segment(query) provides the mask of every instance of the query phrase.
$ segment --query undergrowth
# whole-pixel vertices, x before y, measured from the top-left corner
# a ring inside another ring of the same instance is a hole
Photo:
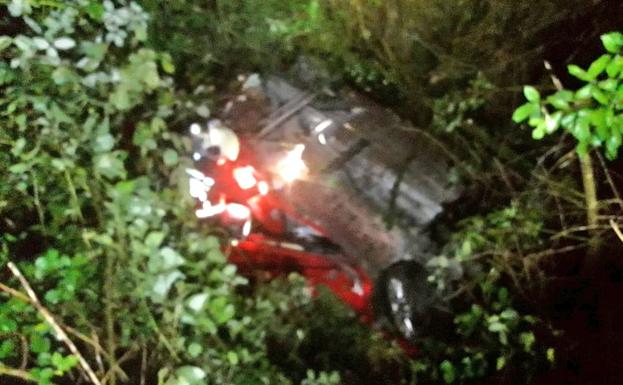
[[[174,385],[215,384],[296,384],[382,383],[390,372],[392,383],[480,383],[486,378],[503,383],[526,383],[557,364],[556,329],[539,313],[537,293],[549,282],[543,265],[553,259],[584,252],[588,241],[596,235],[585,228],[585,204],[578,169],[570,166],[576,155],[566,137],[533,143],[527,133],[510,123],[511,110],[518,105],[522,83],[540,80],[543,53],[560,45],[548,33],[561,37],[567,31],[565,23],[584,14],[600,14],[607,2],[563,2],[465,1],[458,5],[440,1],[219,1],[99,1],[10,0],[1,3],[0,79],[3,126],[0,132],[0,266],[11,262],[37,294],[37,301],[14,272],[0,270],[0,375],[41,384],[84,383],[90,369],[101,382]],[[374,94],[439,139],[456,161],[454,167],[466,194],[438,228],[445,245],[431,264],[431,278],[453,307],[454,330],[445,338],[428,337],[417,341],[420,353],[411,360],[390,342],[357,323],[354,316],[328,296],[312,301],[299,276],[266,284],[246,281],[226,262],[216,230],[192,218],[183,169],[190,165],[187,140],[180,133],[191,119],[208,116],[218,97],[216,90],[239,72],[284,70],[302,54],[321,59],[340,82]],[[620,202],[613,182],[597,184],[602,194],[597,236],[611,240],[612,207]],[[45,314],[47,310],[68,338],[60,339]],[[564,44],[582,44],[580,32]],[[543,93],[555,87],[547,80],[539,89]],[[84,362],[67,345],[73,340]],[[596,172],[610,178],[606,165]]]

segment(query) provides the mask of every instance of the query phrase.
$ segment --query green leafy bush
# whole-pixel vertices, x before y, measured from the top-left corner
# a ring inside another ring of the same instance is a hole
[[[219,239],[208,234],[217,232],[194,219],[184,170],[192,161],[183,155],[190,149],[186,139],[175,130],[195,114],[194,101],[179,90],[171,76],[175,68],[170,55],[146,46],[149,17],[137,2],[76,0],[63,2],[12,0],[2,21],[16,33],[0,37],[0,84],[4,90],[0,99],[4,124],[0,134],[0,199],[1,265],[15,261],[43,303],[67,329],[98,377],[113,385],[122,380],[137,383],[142,379],[165,385],[217,383],[244,384],[292,384],[269,359],[267,339],[273,329],[288,329],[284,314],[307,305],[311,299],[300,278],[253,297],[254,288],[227,263]],[[3,273],[3,301],[0,305],[0,373],[44,384],[73,382],[81,373],[76,357],[69,352],[25,296],[5,288],[19,288],[19,282]],[[305,383],[337,383],[339,376],[309,373]]]
[[[281,68],[302,53],[319,56],[346,79],[390,103],[403,100],[420,123],[453,143],[455,158],[470,159],[467,172],[481,180],[499,158],[510,163],[517,155],[504,137],[496,135],[506,124],[477,118],[502,89],[491,85],[525,81],[533,56],[540,52],[535,37],[561,15],[561,2],[517,5],[514,1],[466,1],[458,5],[435,1],[241,1],[142,1],[149,15],[134,1],[9,0],[1,21],[5,35],[0,36],[0,103],[3,126],[0,132],[0,267],[15,261],[46,306],[69,332],[99,377],[111,384],[121,382],[172,385],[216,383],[247,384],[323,384],[379,382],[387,372],[397,376],[396,382],[429,383],[461,383],[520,370],[525,380],[549,366],[555,354],[541,343],[533,330],[545,323],[523,312],[515,296],[525,277],[514,275],[525,267],[520,256],[541,247],[547,204],[531,195],[530,201],[494,202],[501,209],[466,219],[455,230],[441,256],[434,261],[434,281],[442,289],[460,292],[452,337],[420,340],[420,356],[408,361],[395,345],[355,322],[356,318],[328,296],[313,302],[300,277],[265,284],[247,281],[226,263],[217,230],[192,218],[184,173],[190,143],[179,133],[198,116],[207,117],[215,101],[214,82],[226,83],[237,70]],[[533,119],[537,138],[563,125],[587,148],[600,145],[612,159],[621,143],[618,122],[621,36],[613,33],[603,39],[609,53],[585,70],[571,66],[570,72],[588,84],[575,93],[563,90],[543,100],[533,87],[525,90],[528,102],[513,118]],[[75,382],[82,374],[76,360],[24,295],[0,292],[0,373],[43,384]],[[2,284],[17,289],[20,283],[3,270],[0,274]],[[512,39],[519,25],[532,26],[525,35]],[[458,261],[465,274],[457,279],[451,260]],[[569,115],[581,123],[565,125]]]
[[[607,52],[594,61],[586,70],[576,65],[568,65],[568,72],[585,84],[576,91],[561,89],[543,99],[538,90],[531,86],[524,87],[524,95],[528,102],[516,109],[512,119],[517,123],[527,120],[529,125],[533,128],[532,137],[537,140],[554,133],[561,127],[577,140],[577,150],[580,155],[584,155],[592,148],[603,148],[608,159],[615,159],[622,141],[621,102],[623,95],[620,83],[623,78],[623,58],[620,53],[623,46],[623,34],[616,32],[602,35],[601,40]]]
[[[554,362],[550,358],[554,352],[535,337],[534,329],[548,329],[545,322],[532,315],[524,313],[513,299],[529,281],[525,274],[524,255],[541,248],[543,220],[538,207],[532,207],[521,201],[513,201],[510,206],[484,215],[475,215],[461,221],[445,246],[442,254],[429,262],[432,272],[429,280],[445,293],[454,309],[454,335],[444,339],[426,337],[422,343],[424,355],[421,359],[416,360],[414,369],[421,380],[442,380],[447,383],[459,383],[469,380],[497,375],[502,377],[506,371],[522,373],[514,380],[527,384],[541,371],[546,370]]]
[[[150,43],[170,53],[178,70],[176,76],[178,83],[192,91],[199,86],[207,87],[214,82],[226,81],[245,71],[280,69],[283,64],[294,60],[296,52],[296,42],[311,32],[316,27],[315,20],[319,5],[317,1],[301,0],[287,1],[271,0],[258,2],[252,1],[240,1],[236,2],[221,0],[209,2],[193,0],[176,1],[165,4],[156,0],[146,0],[142,2],[153,18],[150,34]]]
[[[524,95],[528,102],[514,110],[513,120],[518,123],[526,120],[532,128],[532,139],[539,140],[561,128],[576,139],[576,150],[579,155],[585,202],[586,220],[591,236],[589,243],[589,255],[583,269],[585,274],[592,274],[600,261],[596,256],[599,244],[596,230],[599,226],[599,200],[597,192],[598,182],[595,178],[591,150],[598,148],[602,149],[608,159],[615,160],[622,142],[623,127],[622,123],[621,104],[623,93],[620,83],[623,78],[623,59],[621,52],[623,45],[623,34],[616,32],[601,35],[602,43],[607,52],[591,63],[589,67],[585,70],[576,65],[568,65],[569,74],[581,80],[584,85],[576,91],[565,89],[557,78],[553,79],[558,89],[556,93],[542,99],[538,90],[531,86],[524,86]],[[614,194],[619,197],[615,189]]]

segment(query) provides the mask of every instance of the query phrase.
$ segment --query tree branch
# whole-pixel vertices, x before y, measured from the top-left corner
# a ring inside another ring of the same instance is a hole
[[[622,243],[623,241],[623,233],[620,228],[618,224],[612,219],[611,218],[609,222],[610,224],[610,225]]]
[[[29,372],[24,370],[11,368],[0,364],[0,376],[7,376],[17,378],[29,382],[37,382],[37,379],[32,376]],[[52,382],[51,385],[55,385]]]
[[[94,385],[102,385],[100,381],[86,360],[77,348],[75,344],[70,340],[68,336],[55,320],[51,313],[41,304],[36,294],[21,272],[13,262],[9,262],[7,265],[13,275],[17,278],[29,297],[32,304],[49,325],[50,325],[56,334],[58,339],[63,342],[67,346],[71,353],[77,357],[81,367],[85,372],[87,376]]]

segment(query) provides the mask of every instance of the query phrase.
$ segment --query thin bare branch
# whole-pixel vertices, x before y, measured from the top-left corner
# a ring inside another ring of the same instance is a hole
[[[30,298],[26,295],[12,288],[1,283],[0,284],[0,290],[1,290],[14,297],[24,302],[31,303]]]
[[[583,232],[601,230],[608,229],[608,226],[602,225],[588,225],[584,226],[578,226],[569,228],[559,232],[550,238],[552,239],[556,239],[565,237],[569,235],[570,234],[577,232]]]
[[[141,350],[142,351],[141,364],[140,380],[139,385],[145,385],[147,368],[147,352],[145,346],[143,346]]]
[[[584,248],[584,245],[573,245],[555,249],[548,249],[544,251],[536,253],[529,254],[524,258],[532,260],[541,258],[547,256],[566,253],[569,252]]]
[[[129,381],[129,377],[127,375],[124,371],[120,369],[120,365],[132,358],[138,348],[134,347],[124,353],[121,357],[116,360],[116,365],[110,368],[108,372],[106,373],[102,379],[102,385],[106,385],[109,381],[115,372],[119,374],[123,382]]]
[[[618,224],[612,219],[609,220],[610,225],[622,243],[623,241],[623,234]]]
[[[606,177],[608,183],[615,197],[617,202],[623,211],[623,201],[619,192],[613,180],[603,157],[599,151],[597,151],[597,155],[600,162],[600,164]]]
[[[37,379],[32,376],[29,372],[21,369],[16,369],[5,366],[0,364],[0,376],[7,376],[17,378],[24,381],[29,382],[37,382]],[[53,383],[50,385],[54,385]]]
[[[102,353],[106,355],[105,351],[98,341],[89,337],[70,327],[58,321],[57,321],[60,326],[70,334],[71,334],[93,347],[97,354]],[[4,284],[0,283],[0,290],[19,300],[30,304],[36,306],[34,302],[26,295],[21,292],[10,287]]]
[[[85,372],[87,376],[94,385],[102,385],[100,381],[86,360],[65,332],[55,320],[51,313],[41,304],[36,294],[21,272],[13,262],[9,262],[7,265],[13,275],[17,278],[29,297],[32,304],[46,321],[52,328],[56,334],[57,338],[67,346],[71,353],[77,357],[81,367]]]

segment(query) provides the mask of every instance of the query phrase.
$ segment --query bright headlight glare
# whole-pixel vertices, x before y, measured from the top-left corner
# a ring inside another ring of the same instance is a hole
[[[258,183],[254,175],[255,171],[252,166],[247,166],[245,167],[241,167],[237,168],[233,171],[233,175],[240,188],[244,190],[249,189],[253,187]]]
[[[226,208],[227,214],[231,217],[235,219],[239,219],[242,220],[247,219],[250,217],[251,213],[249,208],[248,207],[241,204],[235,203],[229,203]]]
[[[199,218],[206,218],[214,216],[222,213],[226,210],[226,206],[223,202],[213,205],[208,200],[204,201],[201,209],[196,210],[196,216]]]
[[[206,177],[205,176],[201,171],[194,169],[188,168],[185,171],[190,177],[201,180]]]
[[[190,178],[189,181],[189,189],[190,195],[194,198],[198,199],[203,202],[207,200],[207,189],[203,182],[199,180],[194,178]]]
[[[305,148],[305,144],[297,144],[293,150],[289,151],[286,155],[277,165],[277,171],[280,176],[285,182],[290,183],[297,179],[301,178],[307,170],[307,167],[302,159],[302,155]]]
[[[199,135],[201,132],[201,128],[199,124],[195,123],[192,123],[190,127],[190,133],[194,135]]]
[[[267,195],[269,191],[269,187],[268,183],[264,181],[260,181],[258,184],[258,189],[260,194],[263,195]]]
[[[250,219],[246,221],[243,226],[242,231],[243,236],[246,237],[250,234],[252,226],[252,223]]]

